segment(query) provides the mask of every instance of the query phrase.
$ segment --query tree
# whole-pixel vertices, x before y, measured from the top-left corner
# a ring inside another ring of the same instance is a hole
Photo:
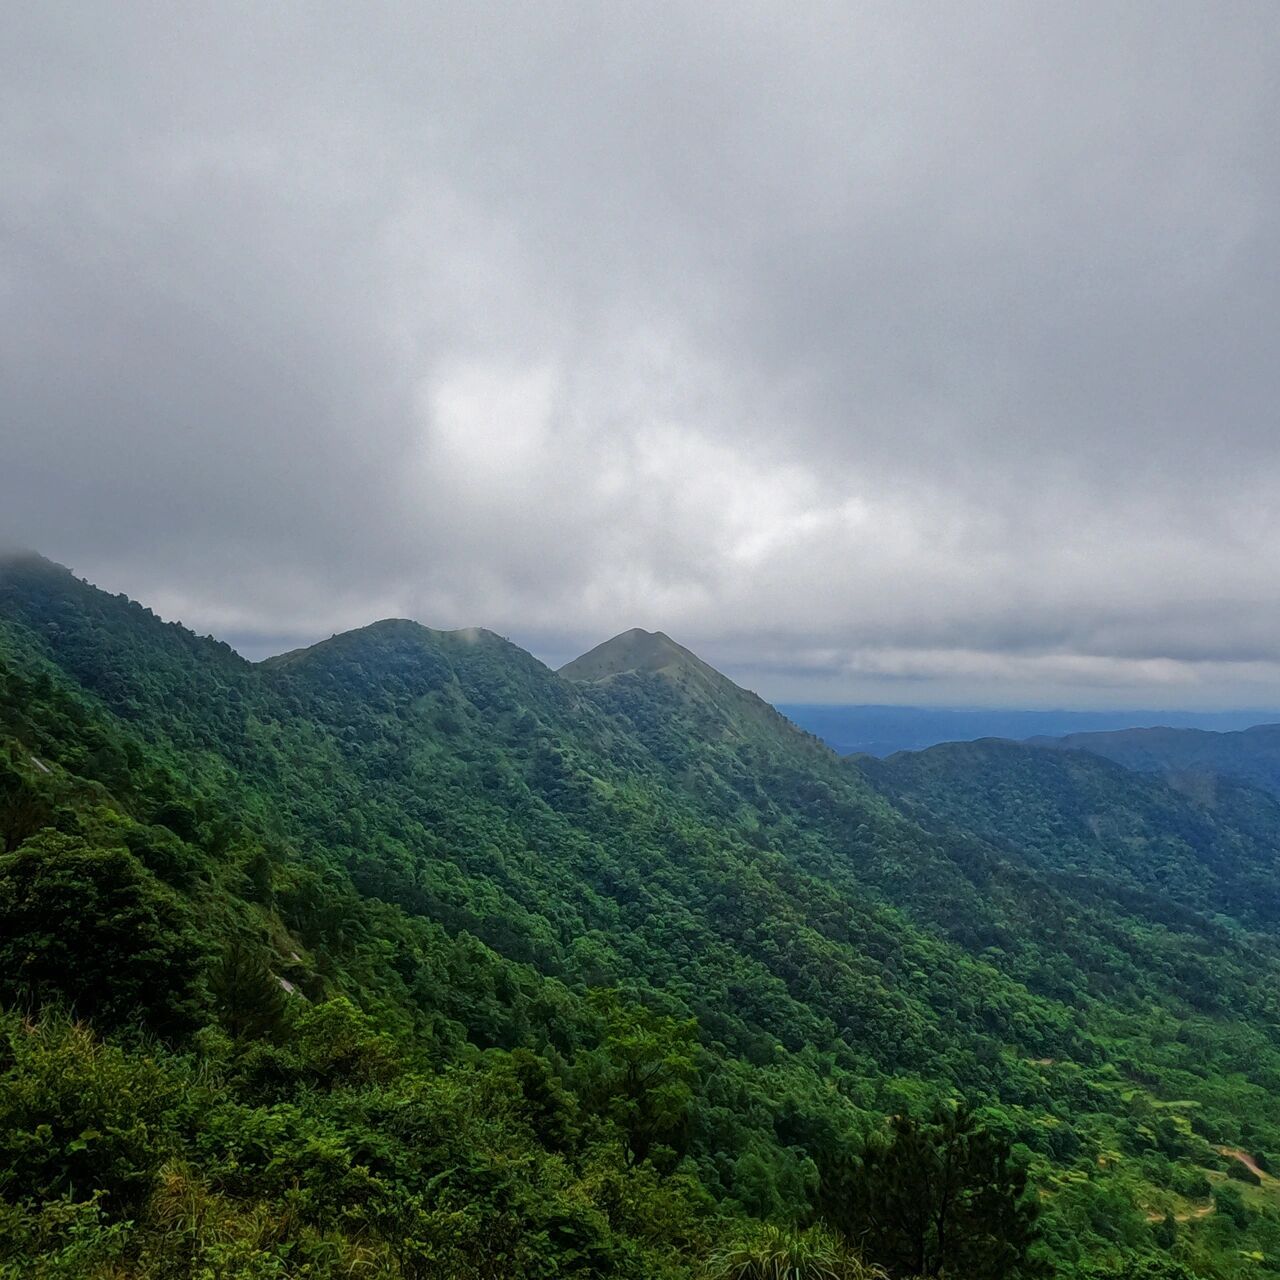
[[[869,1147],[859,1160],[829,1174],[823,1192],[823,1210],[834,1228],[895,1276],[963,1276],[968,1280],[1004,1280],[1009,1277],[1038,1275],[1042,1269],[1031,1253],[1037,1238],[1038,1203],[1028,1190],[1026,1172],[1013,1160],[1008,1142],[980,1126],[968,1106],[940,1106],[925,1123],[905,1115],[893,1117],[889,1141]]]
[[[337,996],[316,1005],[306,1005],[294,1018],[294,1042],[301,1065],[314,1082],[324,1087],[376,1082],[390,1078],[396,1071],[396,1049],[390,1037],[380,1032],[372,1019],[344,996]]]
[[[264,947],[251,938],[236,934],[230,939],[212,976],[211,986],[224,1027],[235,1038],[260,1038],[268,1035],[278,1028],[284,1016],[287,998],[278,978],[271,972]]]
[[[24,777],[0,760],[0,853],[10,852],[49,821],[50,809],[45,799]]]
[[[696,1079],[696,1023],[658,1016],[643,1008],[622,1003],[613,992],[595,994],[595,1002],[605,1017],[605,1032],[601,1046],[594,1056],[591,1092],[600,1110],[616,1123],[621,1134],[625,1161],[632,1168],[655,1154],[659,1145],[678,1157],[687,1145],[687,1130]]]
[[[126,850],[94,848],[84,840],[49,829],[26,841],[16,852],[0,857],[0,998],[32,1005],[61,1001],[105,1030],[142,1021],[159,1033],[176,1038],[198,1026],[205,998],[203,974],[206,963],[187,903],[148,874]]]
[[[520,1110],[538,1141],[550,1150],[566,1153],[576,1145],[579,1135],[576,1114],[576,1100],[553,1074],[545,1060],[528,1049],[518,1048],[510,1055],[510,1061],[521,1096]]]

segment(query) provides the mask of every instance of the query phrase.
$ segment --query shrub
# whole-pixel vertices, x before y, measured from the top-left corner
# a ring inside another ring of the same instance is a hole
[[[131,1216],[145,1200],[165,1151],[164,1119],[177,1102],[177,1086],[151,1058],[128,1054],[97,1040],[86,1027],[55,1017],[34,1025],[9,1016],[4,1022],[0,1046],[0,1194],[15,1201],[33,1204],[63,1197],[82,1202],[100,1196],[104,1211],[111,1219]]]
[[[769,1226],[750,1237],[712,1255],[706,1266],[707,1280],[877,1280],[887,1275],[881,1269],[864,1263],[859,1256],[843,1246],[835,1235],[821,1228],[800,1232]]]
[[[168,1038],[186,1035],[200,1023],[205,998],[202,979],[205,962],[186,902],[159,883],[124,849],[98,849],[81,838],[46,829],[0,860],[0,999],[35,1008],[47,1003],[63,1003],[104,1030],[141,1022]]]

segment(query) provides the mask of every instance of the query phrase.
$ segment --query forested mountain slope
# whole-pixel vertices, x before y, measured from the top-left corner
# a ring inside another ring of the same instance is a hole
[[[1132,770],[1173,775],[1185,787],[1198,787],[1203,794],[1212,795],[1205,788],[1216,776],[1245,783],[1280,796],[1280,724],[1263,724],[1239,731],[1227,732],[1169,728],[1132,729],[1112,732],[1071,734],[1061,738],[1033,740],[1036,745],[1087,752],[1108,758]]]
[[[1043,875],[1083,890],[1092,881],[1114,900],[1141,898],[1144,912],[1154,921],[1187,920],[1190,912],[1229,917],[1274,936],[1280,924],[1280,801],[1265,792],[1221,780],[1209,804],[1172,786],[1164,777],[1135,773],[1098,756],[989,739],[970,743],[950,743],[877,761],[859,760],[861,772],[930,829],[946,826],[976,833],[1000,844]]]
[[[635,628],[610,639],[559,669],[560,676],[578,683],[606,685],[622,677],[659,676],[680,693],[687,708],[700,707],[701,722],[697,727],[714,737],[748,739],[756,733],[769,738],[774,749],[790,754],[797,752],[829,754],[829,750],[811,735],[799,730],[768,703],[733,682],[661,632],[651,633]]]
[[[884,1122],[963,1095],[1042,1189],[1046,1256],[1064,1272],[1178,1257],[1204,1275],[1236,1276],[1280,1250],[1272,1187],[1227,1180],[1242,1165],[1220,1148],[1280,1153],[1273,805],[1253,792],[1212,808],[1096,760],[1097,776],[1024,777],[1001,756],[967,775],[853,767],[665,637],[633,632],[558,674],[495,635],[386,621],[257,666],[33,557],[0,567],[0,998],[41,1023],[9,1022],[0,1061],[0,1198],[12,1205],[11,1237],[34,1258],[84,1239],[155,1275],[179,1274],[172,1249],[200,1250],[215,1274],[543,1275],[691,1275],[751,1218],[856,1228],[854,1176],[888,1140]],[[91,1034],[57,1021],[55,1005],[87,1020]],[[219,1228],[198,1238],[182,1204]],[[69,1208],[92,1187],[103,1193],[88,1211]]]

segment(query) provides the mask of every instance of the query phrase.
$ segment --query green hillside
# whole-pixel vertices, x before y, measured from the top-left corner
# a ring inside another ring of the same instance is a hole
[[[803,732],[757,695],[740,687],[661,632],[653,633],[634,628],[601,644],[559,669],[560,676],[577,683],[604,685],[626,676],[659,676],[676,690],[688,709],[698,708],[700,732],[726,739],[748,739],[757,734],[767,736],[774,751],[827,754],[828,750],[811,735]]]
[[[629,632],[556,673],[494,634],[385,621],[258,665],[30,556],[0,566],[0,998],[8,1008],[0,1043],[0,1276],[688,1276],[729,1272],[770,1223],[797,1249],[860,1251],[892,1273],[1120,1275],[1244,1276],[1279,1265],[1280,1041],[1274,864],[1280,821],[1269,796],[1221,787],[1211,805],[1089,757],[976,744],[970,758],[898,757],[881,766],[847,764],[663,635]],[[905,1237],[937,1151],[962,1151],[972,1171],[950,1252],[913,1254]],[[1040,1206],[1039,1243],[1024,1260],[1025,1175]]]
[[[1134,729],[1113,732],[1072,734],[1058,739],[1035,740],[1038,745],[1088,752],[1108,758],[1133,770],[1166,774],[1185,787],[1211,792],[1213,780],[1219,777],[1245,783],[1280,796],[1280,724],[1265,724],[1238,731],[1227,732],[1166,728]]]
[[[573,680],[596,681],[631,672],[665,672],[678,679],[681,673],[695,673],[707,684],[716,684],[724,679],[688,650],[677,644],[662,632],[652,633],[636,628],[607,640],[559,669],[561,675]]]
[[[1058,883],[1084,885],[1092,879],[1112,900],[1140,900],[1149,919],[1169,922],[1228,917],[1272,937],[1280,927],[1280,799],[1221,779],[1210,794],[1199,789],[1189,795],[1163,777],[1135,773],[1102,758],[1076,751],[1049,750],[991,739],[976,742],[944,744],[924,751],[859,762],[860,770],[925,826],[971,831],[1008,849],[1017,859]],[[1267,945],[1252,937],[1249,946]]]

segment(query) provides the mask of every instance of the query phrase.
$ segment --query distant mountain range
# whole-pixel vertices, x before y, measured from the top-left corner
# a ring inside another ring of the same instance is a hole
[[[1184,788],[1198,779],[1226,778],[1280,795],[1280,723],[1266,723],[1233,732],[1215,732],[1186,728],[1138,728],[1106,733],[1076,733],[1060,737],[1031,739],[1030,745],[1091,752],[1139,772],[1163,774]]]
[[[1280,721],[1280,711],[1259,709],[1213,712],[1137,710],[1121,711],[1091,711],[949,708],[879,705],[782,704],[777,708],[793,722],[818,737],[842,755],[863,754],[884,757],[901,750],[920,750],[943,742],[970,741],[991,737],[1019,740],[1150,727],[1228,731]]]

